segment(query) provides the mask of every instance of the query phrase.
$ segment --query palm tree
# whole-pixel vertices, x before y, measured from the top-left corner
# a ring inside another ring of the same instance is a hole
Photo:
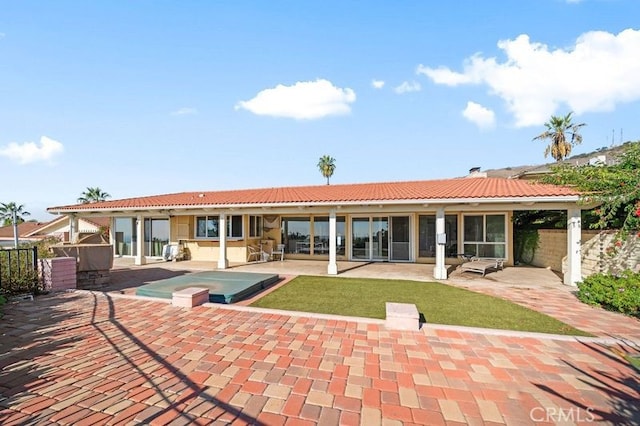
[[[329,180],[331,176],[332,176],[334,172],[336,167],[335,162],[336,160],[332,157],[328,155],[323,155],[325,156],[320,157],[319,161],[317,165],[321,173],[327,180],[327,185],[329,185]]]
[[[76,200],[80,203],[84,204],[104,201],[111,196],[107,193],[103,191],[98,187],[93,188],[88,186],[86,191],[82,192],[81,196]]]
[[[14,202],[10,202],[8,203],[0,203],[0,218],[5,226],[11,224],[13,225],[14,237],[14,244],[15,248],[18,248],[19,241],[18,228],[18,224],[24,222],[23,216],[28,216],[31,214],[24,210],[24,205],[18,205]]]
[[[569,112],[566,116],[552,116],[548,122],[544,124],[547,130],[541,134],[533,138],[533,140],[550,140],[550,144],[545,149],[545,158],[550,154],[558,163],[570,155],[572,146],[582,143],[582,136],[579,134],[580,128],[586,125],[585,123],[576,124],[572,123],[572,116],[573,112]],[[570,134],[570,140],[566,140]]]

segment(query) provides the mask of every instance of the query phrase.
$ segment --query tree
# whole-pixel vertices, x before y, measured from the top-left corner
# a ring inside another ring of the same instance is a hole
[[[0,218],[5,226],[12,224],[14,232],[14,242],[15,248],[18,248],[19,240],[18,228],[18,224],[24,222],[23,216],[28,216],[31,214],[25,210],[23,205],[18,205],[14,202],[10,202],[8,203],[0,203]]]
[[[335,162],[336,160],[332,157],[328,155],[323,155],[325,156],[320,157],[319,161],[317,165],[321,173],[327,180],[327,185],[329,185],[329,180],[331,176],[332,176],[334,172],[336,167]]]
[[[547,183],[572,186],[583,192],[582,201],[587,204],[593,203],[600,206],[593,211],[599,220],[592,227],[602,229],[617,229],[627,232],[640,230],[640,166],[640,141],[624,143],[622,153],[615,164],[609,165],[586,165],[577,167],[565,164],[553,166],[551,175],[543,179]]]
[[[582,142],[582,137],[579,133],[581,127],[585,126],[585,123],[576,124],[572,123],[572,116],[573,112],[569,112],[566,116],[552,116],[549,121],[544,124],[547,130],[532,139],[535,140],[550,140],[550,144],[545,148],[545,158],[550,154],[558,163],[570,155],[572,147]],[[567,139],[570,135],[570,140]]]
[[[103,191],[98,187],[93,188],[88,186],[86,191],[82,192],[81,196],[76,200],[80,203],[84,204],[104,201],[112,196],[109,194]]]

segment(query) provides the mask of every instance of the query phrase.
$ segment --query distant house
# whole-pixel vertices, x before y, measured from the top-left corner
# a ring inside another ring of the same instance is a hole
[[[489,177],[493,177],[534,180],[539,179],[548,174],[552,171],[551,167],[559,164],[563,164],[576,166],[593,165],[610,165],[615,164],[627,144],[639,142],[626,142],[623,144],[608,148],[601,148],[593,152],[573,156],[564,160],[559,163],[555,162],[536,165],[530,165],[510,167],[498,169],[493,169],[482,172]]]
[[[513,212],[519,210],[567,210],[569,219],[568,266],[565,282],[572,285],[580,280],[580,194],[572,188],[540,184],[524,180],[486,177],[469,177],[439,180],[268,188],[220,191],[186,192],[54,207],[47,211],[68,216],[71,230],[78,229],[80,220],[91,220],[95,216],[111,216],[110,237],[116,256],[133,256],[137,264],[144,264],[148,258],[160,258],[164,244],[180,244],[193,260],[217,261],[218,268],[227,268],[230,262],[246,262],[251,246],[284,244],[286,259],[314,259],[327,262],[327,274],[337,274],[337,260],[372,262],[410,262],[435,264],[434,278],[445,279],[448,273],[447,265],[458,263],[460,254],[505,259],[505,265],[513,265]]]
[[[70,224],[68,218],[64,217],[60,217],[48,222],[24,222],[18,225],[19,243],[36,242],[48,237],[53,237],[57,238],[62,242],[70,242]],[[103,242],[100,238],[101,233],[107,234],[111,219],[108,217],[93,217],[91,218],[83,218],[78,223],[78,233],[79,239],[88,242],[96,243]],[[13,247],[14,243],[14,229],[12,225],[0,227],[0,247]]]

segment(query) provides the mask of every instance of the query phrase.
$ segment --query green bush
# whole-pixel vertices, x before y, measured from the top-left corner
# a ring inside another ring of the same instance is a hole
[[[609,274],[596,274],[587,278],[582,282],[578,283],[579,292],[577,297],[583,302],[592,305],[596,305],[608,310],[619,312],[632,316],[640,318],[640,273],[635,273],[627,269],[618,276]]]
[[[9,277],[7,276],[3,277],[2,288],[0,288],[0,292],[7,296],[26,293],[36,295],[43,293],[44,289],[42,281],[40,279],[37,271],[26,271],[17,276]]]

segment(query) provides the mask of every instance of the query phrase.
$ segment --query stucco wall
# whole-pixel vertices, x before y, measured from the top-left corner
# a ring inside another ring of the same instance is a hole
[[[602,272],[618,272],[625,269],[639,270],[640,266],[640,240],[635,234],[630,236],[619,248],[614,246],[615,231],[582,230],[582,277]],[[549,268],[557,272],[564,272],[563,262],[566,258],[567,252],[567,230],[539,230],[539,245],[531,265]]]

